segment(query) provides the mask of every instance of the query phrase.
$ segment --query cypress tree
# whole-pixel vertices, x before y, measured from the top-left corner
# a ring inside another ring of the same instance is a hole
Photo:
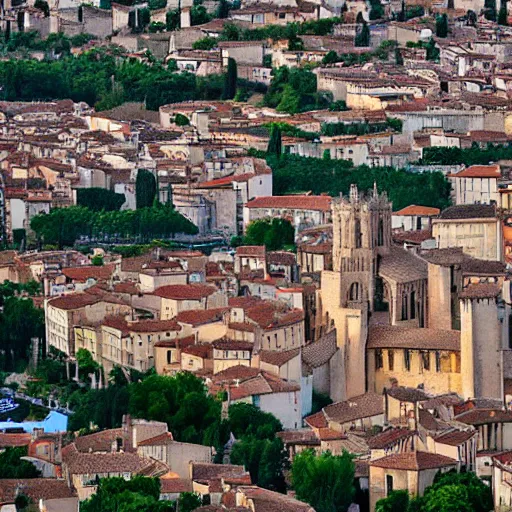
[[[280,156],[282,151],[281,130],[277,124],[273,124],[271,128],[269,142],[267,150],[268,153],[273,155]]]
[[[144,169],[139,169],[136,179],[136,208],[138,209],[152,206],[156,195],[156,181],[154,176],[151,172]]]
[[[228,60],[227,72],[225,75],[223,98],[227,100],[234,98],[236,93],[237,77],[237,67],[236,62],[231,56]]]
[[[362,26],[360,31],[356,34],[355,41],[355,46],[358,47],[366,47],[370,46],[370,31],[366,21],[363,20]]]
[[[504,26],[508,25],[507,14],[507,2],[506,0],[502,0],[501,5],[498,16],[498,24]]]
[[[446,14],[441,15],[443,16],[438,16],[436,19],[436,33],[437,37],[443,38],[447,37],[448,33],[448,19]]]

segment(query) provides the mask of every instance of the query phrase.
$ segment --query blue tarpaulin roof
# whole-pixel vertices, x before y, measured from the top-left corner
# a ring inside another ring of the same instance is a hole
[[[5,429],[16,428],[21,428],[26,432],[31,433],[36,428],[42,428],[46,432],[63,432],[67,430],[68,417],[65,415],[56,411],[51,411],[43,421],[36,421],[16,422],[6,421],[0,422],[0,431]]]

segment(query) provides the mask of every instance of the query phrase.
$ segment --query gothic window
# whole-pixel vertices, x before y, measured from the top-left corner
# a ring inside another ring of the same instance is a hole
[[[407,320],[408,318],[408,307],[407,294],[404,293],[402,296],[402,301],[401,316],[401,320]]]
[[[420,352],[421,358],[422,368],[427,371],[431,370],[430,369],[430,353],[427,351],[422,351]]]
[[[406,349],[404,351],[404,366],[406,371],[410,371],[411,365],[411,355],[410,350]]]
[[[441,372],[441,355],[439,351],[436,351],[435,353],[436,371],[437,373]]]
[[[416,317],[416,304],[415,293],[413,290],[410,295],[410,319],[415,319]]]
[[[349,291],[349,301],[360,301],[361,299],[361,287],[359,283],[355,282],[351,284]]]
[[[378,370],[383,368],[383,355],[382,350],[379,349],[375,351],[375,369]]]
[[[378,242],[377,240],[378,246],[383,246],[384,244],[384,223],[382,218],[380,218],[378,224]]]
[[[359,218],[355,219],[355,228],[354,226],[355,241],[354,239],[355,248],[361,248],[362,246],[362,242],[361,223]]]
[[[394,351],[392,350],[388,350],[388,362],[389,370],[392,371],[394,370]]]

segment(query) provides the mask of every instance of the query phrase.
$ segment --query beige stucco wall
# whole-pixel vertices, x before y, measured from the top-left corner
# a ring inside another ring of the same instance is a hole
[[[444,267],[428,263],[428,320],[427,327],[448,330],[452,329],[451,306],[451,272],[449,267]]]

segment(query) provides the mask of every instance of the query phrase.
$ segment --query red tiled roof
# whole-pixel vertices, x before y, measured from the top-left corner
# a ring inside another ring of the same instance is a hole
[[[401,348],[431,350],[441,350],[460,351],[460,331],[452,330],[445,330],[425,328],[413,328],[385,325],[370,326],[369,331],[367,349],[394,348]]]
[[[75,446],[79,452],[87,453],[92,452],[110,452],[112,448],[112,444],[119,438],[124,439],[123,428],[116,428],[97,432],[91,434],[77,437],[74,441]]]
[[[368,439],[368,445],[370,449],[383,449],[401,440],[416,434],[416,432],[411,430],[407,428],[390,428]]]
[[[154,347],[173,348],[179,347],[181,348],[195,343],[195,335],[185,337],[181,338],[176,338],[172,340],[163,340],[158,342],[154,344]]]
[[[215,309],[197,310],[191,310],[183,311],[178,314],[176,318],[177,322],[178,322],[195,326],[214,322],[218,322],[223,320],[224,316],[229,310],[226,308],[213,308]]]
[[[495,283],[475,283],[469,285],[459,293],[459,299],[472,299],[493,298],[497,297],[501,293],[501,288],[499,284]]]
[[[246,296],[242,296],[240,297],[233,297],[228,299],[228,306],[231,308],[235,308],[246,309],[264,301],[258,297]]]
[[[74,281],[83,282],[87,281],[88,279],[105,280],[109,280],[114,272],[115,266],[113,265],[105,265],[103,266],[90,266],[70,267],[62,269],[62,273],[68,278]]]
[[[198,183],[197,188],[215,188],[223,186],[228,185],[235,182],[242,182],[247,181],[252,178],[256,176],[254,173],[245,173],[247,174],[233,175],[204,182]]]
[[[149,460],[132,453],[79,453],[70,455],[63,461],[67,466],[70,474],[125,473],[123,472],[137,473],[143,470],[152,464]]]
[[[328,426],[328,422],[322,410],[312,415],[308,416],[303,420],[311,427],[314,428],[327,428]]]
[[[266,251],[265,246],[239,246],[236,250],[236,255],[240,257],[265,257]]]
[[[258,327],[250,323],[244,322],[235,322],[233,323],[229,323],[227,328],[237,331],[247,332],[251,332],[254,333]]]
[[[50,499],[57,499],[70,498],[77,495],[70,489],[65,480],[59,480],[51,478],[35,478],[33,479],[0,479],[0,502],[13,502],[20,492],[32,499],[36,504],[41,499],[47,500]]]
[[[255,345],[251,342],[228,339],[222,339],[215,340],[212,344],[215,349],[228,351],[231,350],[248,351],[252,351]]]
[[[170,444],[173,440],[173,436],[171,432],[165,432],[163,433],[148,439],[142,441],[138,443],[138,446],[146,446],[165,445]]]
[[[339,402],[326,406],[323,411],[327,419],[343,424],[351,422],[358,419],[381,415],[384,413],[384,405],[383,396],[379,394],[370,392],[365,394],[354,397],[347,401]]]
[[[512,411],[491,409],[474,409],[461,414],[456,417],[457,421],[476,426],[488,423],[512,423]]]
[[[407,452],[394,454],[369,462],[370,466],[388,469],[392,469],[412,471],[419,471],[457,465],[457,461],[451,458],[442,455],[420,451],[416,451],[414,452]]]
[[[303,310],[296,309],[286,310],[281,309],[283,304],[269,301],[264,301],[250,308],[246,312],[247,317],[262,328],[268,330],[286,326],[303,321],[305,315]]]
[[[242,380],[252,378],[259,374],[259,369],[242,365],[236,365],[215,374],[214,379],[216,383],[228,382],[238,380]]]
[[[174,318],[170,320],[143,320],[135,322],[128,322],[128,330],[135,332],[154,332],[177,331],[181,331],[181,327]]]
[[[231,400],[239,400],[250,396],[277,393],[295,392],[300,390],[300,385],[287,381],[269,373],[261,371],[259,374],[252,378],[244,381],[234,387],[230,387]]]
[[[14,447],[29,446],[32,437],[30,433],[18,433],[14,434],[8,433],[0,433],[0,448]]]
[[[160,493],[165,494],[179,494],[185,492],[192,492],[193,490],[192,481],[187,479],[177,478],[160,478]]]
[[[299,355],[300,353],[300,348],[299,348],[289,350],[280,352],[276,351],[261,350],[259,353],[260,357],[260,361],[267,363],[271,365],[280,367]]]
[[[455,178],[469,178],[473,177],[478,178],[500,178],[501,174],[499,165],[473,165],[456,174],[451,174],[450,177]]]
[[[289,209],[308,210],[329,211],[331,208],[331,196],[290,195],[288,196],[276,196],[258,197],[248,202],[245,206],[248,208],[276,208]]]
[[[167,299],[180,300],[200,300],[209,296],[216,292],[216,288],[210,286],[199,284],[189,284],[187,285],[169,285],[158,288],[154,291],[154,295]]]
[[[410,205],[398,211],[393,213],[393,215],[400,216],[434,216],[439,215],[441,209],[431,207],[414,205]]]
[[[212,357],[212,346],[209,342],[204,344],[198,344],[190,345],[182,349],[182,353],[192,355],[204,359],[208,359]]]
[[[69,310],[78,309],[95,304],[101,301],[101,297],[92,295],[85,293],[80,293],[78,294],[73,294],[67,295],[53,299],[49,300],[49,305],[56,308],[65,310]]]
[[[465,442],[478,434],[475,430],[469,430],[465,431],[461,430],[452,430],[447,432],[444,432],[434,438],[435,441],[442,444],[453,446],[457,446]]]

